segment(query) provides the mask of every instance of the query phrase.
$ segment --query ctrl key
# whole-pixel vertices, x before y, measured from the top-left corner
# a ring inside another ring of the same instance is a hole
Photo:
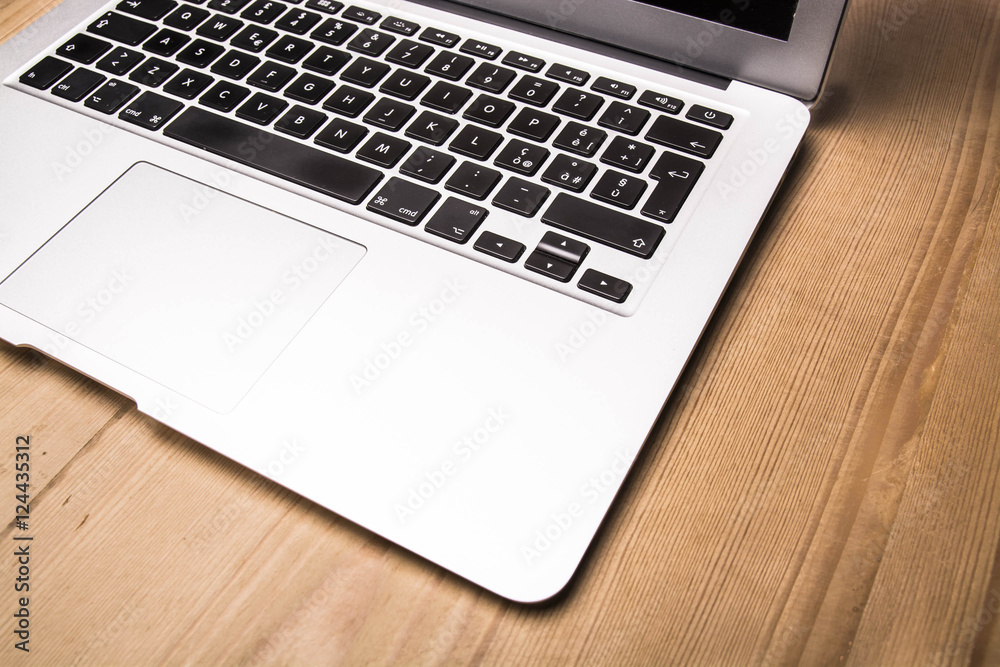
[[[139,87],[117,80],[111,80],[102,86],[85,100],[85,106],[107,114],[115,113],[129,100],[139,92]]]

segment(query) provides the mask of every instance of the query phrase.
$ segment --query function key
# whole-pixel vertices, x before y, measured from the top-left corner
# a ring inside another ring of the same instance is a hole
[[[503,50],[499,47],[473,39],[467,39],[461,46],[460,51],[466,53],[479,56],[491,60],[496,59]]]
[[[411,36],[421,29],[419,25],[411,21],[407,21],[396,17],[388,17],[381,23],[380,27],[385,30],[407,36]]]
[[[590,74],[582,70],[559,64],[553,64],[545,75],[551,78],[575,85],[583,85],[590,78]]]
[[[112,12],[108,12],[87,27],[88,32],[133,46],[138,45],[150,36],[157,29],[154,25]]]
[[[578,287],[583,290],[618,303],[624,302],[633,286],[627,282],[592,269],[587,269],[578,283]]]
[[[341,10],[344,6],[344,4],[335,0],[307,0],[306,5],[307,8],[322,12],[328,14],[334,14]]]
[[[86,34],[81,33],[74,36],[67,42],[57,49],[57,55],[71,59],[81,63],[88,64],[93,62],[111,48],[111,44]]]
[[[158,20],[177,7],[177,3],[173,0],[125,0],[118,4],[116,8],[121,12],[131,14],[146,19],[154,21]]]
[[[381,18],[381,14],[355,6],[351,6],[345,10],[342,16],[346,18],[370,25],[374,24]]]
[[[420,39],[443,47],[450,48],[454,46],[460,41],[460,37],[455,34],[434,28],[428,27],[420,34]]]
[[[515,67],[535,73],[541,71],[545,64],[545,61],[539,58],[514,51],[510,51],[503,60],[502,63],[509,66]]]
[[[639,104],[661,111],[672,114],[678,114],[684,106],[684,101],[652,91],[647,90],[642,93],[638,100]]]
[[[524,245],[518,242],[488,231],[484,231],[477,240],[474,246],[475,250],[510,263],[516,262],[523,253],[525,249]]]
[[[688,119],[715,127],[724,130],[729,128],[734,120],[732,115],[716,111],[700,105],[693,105],[686,115]]]
[[[624,99],[631,99],[638,89],[633,85],[627,84],[602,76],[595,80],[592,86],[592,90],[598,91]]]

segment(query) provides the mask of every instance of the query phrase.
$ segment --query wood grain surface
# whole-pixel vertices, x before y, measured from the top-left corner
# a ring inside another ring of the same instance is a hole
[[[994,0],[853,0],[830,77],[800,155],[578,575],[566,592],[545,606],[527,607],[503,601],[249,472],[138,413],[130,402],[52,361],[0,343],[0,502],[13,509],[13,436],[30,432],[34,446],[32,652],[14,651],[12,524],[0,531],[0,664],[564,664],[1000,664],[1000,199],[1000,5]],[[0,1],[0,39],[8,38],[57,3],[44,0]]]

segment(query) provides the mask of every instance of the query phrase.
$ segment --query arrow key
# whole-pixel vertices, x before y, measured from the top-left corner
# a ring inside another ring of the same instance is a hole
[[[489,213],[484,207],[466,202],[454,197],[449,197],[426,225],[425,230],[430,233],[461,244],[465,244]]]
[[[516,262],[525,250],[525,246],[518,242],[488,231],[484,231],[480,236],[474,245],[474,249],[485,254],[492,256],[507,262]]]
[[[588,269],[578,283],[578,287],[585,291],[589,292],[618,303],[624,302],[633,287],[627,282],[592,269]]]
[[[530,270],[547,276],[561,282],[568,282],[577,268],[577,265],[569,263],[540,251],[536,249],[528,258],[525,263],[525,267]]]
[[[577,265],[581,264],[591,248],[584,243],[553,232],[546,232],[537,247],[537,250]]]

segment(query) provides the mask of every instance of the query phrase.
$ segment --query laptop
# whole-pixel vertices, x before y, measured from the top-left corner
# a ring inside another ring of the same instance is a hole
[[[794,156],[819,93],[846,2],[827,0],[485,0],[474,2],[379,0],[78,0],[63,3],[0,49],[0,279],[0,337],[37,350],[135,400],[138,410],[351,521],[504,598],[529,603],[550,599],[571,579],[644,443]]]

